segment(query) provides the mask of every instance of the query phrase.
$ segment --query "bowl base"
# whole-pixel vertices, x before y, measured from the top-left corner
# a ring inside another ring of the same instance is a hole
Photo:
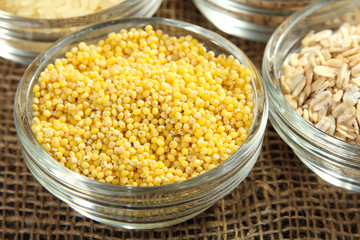
[[[349,190],[357,192],[360,192],[360,184],[335,174],[336,173],[325,171],[318,167],[311,162],[302,157],[297,153],[295,151],[295,153],[300,160],[311,170],[324,180],[332,185]]]
[[[23,64],[27,64],[31,63],[34,58],[38,56],[39,53],[32,52],[24,50],[19,49],[21,48],[14,47],[14,44],[10,43],[8,39],[4,39],[0,37],[0,57],[16,62]],[[22,43],[17,44],[20,46],[21,44]]]
[[[195,212],[189,215],[182,217],[174,219],[168,219],[164,221],[160,222],[135,222],[119,221],[115,221],[110,219],[106,219],[102,217],[98,217],[88,213],[87,211],[84,211],[75,206],[68,203],[69,206],[77,212],[86,217],[93,220],[103,224],[105,224],[113,227],[126,229],[129,230],[148,230],[168,227],[184,222],[200,214],[210,207],[212,206],[210,206]]]

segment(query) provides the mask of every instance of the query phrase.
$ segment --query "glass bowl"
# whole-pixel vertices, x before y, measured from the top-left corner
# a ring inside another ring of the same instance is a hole
[[[337,29],[345,22],[352,24],[360,24],[360,1],[335,1],[321,1],[295,14],[281,24],[271,37],[265,49],[262,68],[263,76],[270,100],[270,120],[275,129],[287,144],[291,147],[302,162],[321,177],[330,183],[343,188],[355,191],[360,192],[360,146],[336,138],[321,131],[308,122],[292,108],[285,98],[281,90],[280,79],[284,62],[288,62],[289,55],[300,48],[301,41],[312,29],[316,32],[327,29]]]
[[[92,24],[119,18],[134,17],[149,17],[153,15],[160,6],[162,0],[127,0],[111,8],[88,15],[77,17],[58,19],[44,19],[28,18],[14,15],[0,10],[0,56],[10,60],[25,64],[29,64],[40,52],[49,47],[58,39],[68,34]]]
[[[224,32],[241,38],[265,42],[269,39],[274,30],[278,27],[280,23],[293,13],[316,1],[317,0],[220,0],[193,0],[193,1],[202,14],[217,27]]]
[[[267,95],[260,75],[257,69],[244,53],[231,43],[220,36],[210,31],[192,24],[172,20],[157,18],[130,18],[102,23],[83,29],[64,38],[36,58],[26,71],[18,86],[16,94],[14,115],[16,128],[20,141],[23,157],[28,167],[37,180],[50,192],[68,204],[77,211],[90,218],[109,225],[131,229],[145,229],[162,227],[172,225],[186,220],[202,212],[231,191],[242,182],[254,165],[262,148],[263,139],[268,117],[268,104]],[[31,128],[31,122],[32,88],[37,82],[39,75],[49,63],[60,57],[80,42],[95,43],[100,39],[104,39],[111,32],[118,32],[122,29],[142,28],[150,24],[156,29],[161,29],[170,35],[177,36],[191,35],[204,45],[209,50],[213,50],[215,54],[223,53],[227,55],[231,54],[251,71],[251,82],[254,92],[254,121],[248,137],[240,148],[225,161],[213,169],[198,176],[184,181],[165,185],[150,187],[133,187],[114,185],[100,182],[76,173],[64,167],[47,153],[36,140]]]

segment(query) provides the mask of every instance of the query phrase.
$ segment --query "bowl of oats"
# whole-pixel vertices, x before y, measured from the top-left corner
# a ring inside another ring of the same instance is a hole
[[[1,47],[0,57],[21,63],[28,64],[44,50],[51,46],[57,40],[82,28],[89,26],[93,24],[120,18],[133,17],[151,17],[157,10],[162,2],[162,0],[89,0],[82,1],[78,0],[70,1],[66,0],[52,1],[41,0],[25,1],[0,0],[0,49]]]
[[[322,178],[330,183],[343,188],[360,192],[360,137],[359,133],[360,115],[360,1],[353,1],[321,1],[293,15],[281,25],[274,33],[267,44],[263,60],[263,77],[270,97],[270,120],[273,126],[282,138],[294,151],[301,161]]]

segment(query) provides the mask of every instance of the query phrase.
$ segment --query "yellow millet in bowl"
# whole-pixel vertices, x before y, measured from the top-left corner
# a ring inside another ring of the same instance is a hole
[[[205,49],[202,44],[191,36],[173,37],[149,25],[142,29],[122,30],[118,33],[110,33],[106,39],[91,45],[82,42],[67,52],[64,58],[56,60],[43,71],[33,89],[32,122],[32,130],[37,140],[49,154],[61,164],[74,171],[90,178],[103,182],[120,185],[135,186],[150,186],[168,184],[188,179],[215,168],[235,152],[246,139],[253,121],[254,96],[250,81],[250,71],[232,56],[218,55]]]

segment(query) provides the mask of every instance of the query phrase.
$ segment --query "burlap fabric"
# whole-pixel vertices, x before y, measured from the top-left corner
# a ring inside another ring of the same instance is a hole
[[[338,188],[330,185],[320,179],[297,159],[293,152],[281,139],[269,124],[260,158],[250,174],[232,193],[220,200],[212,207],[200,215],[183,223],[167,228],[143,231],[132,231],[114,228],[93,221],[77,213],[42,187],[31,175],[22,159],[13,119],[13,100],[18,82],[25,69],[23,66],[0,58],[0,221],[0,239],[155,239],[355,239],[360,239],[360,194]],[[220,32],[200,14],[190,0],[165,0],[155,16],[181,20],[197,24],[220,33],[241,48],[255,63],[260,68],[264,48],[264,44],[239,39]]]

